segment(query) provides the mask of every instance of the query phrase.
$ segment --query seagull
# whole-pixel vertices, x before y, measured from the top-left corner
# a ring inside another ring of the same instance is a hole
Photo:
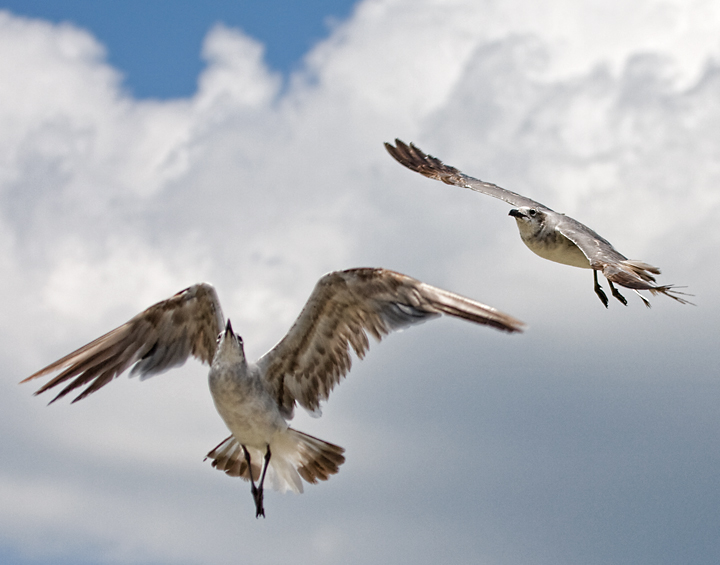
[[[559,263],[593,270],[594,290],[604,306],[608,308],[608,298],[599,283],[597,274],[600,270],[608,281],[612,295],[623,304],[627,306],[627,301],[614,284],[631,289],[641,298],[647,307],[651,306],[649,300],[638,291],[647,289],[652,295],[663,294],[683,304],[693,304],[678,295],[687,295],[674,289],[673,285],[656,285],[654,275],[660,274],[660,269],[642,261],[628,259],[614,248],[612,244],[588,227],[565,214],[559,213],[536,201],[495,185],[466,175],[457,169],[424,152],[413,144],[408,145],[396,138],[396,146],[386,142],[385,147],[393,158],[406,167],[425,176],[448,184],[467,188],[497,198],[515,206],[508,214],[516,219],[521,239],[531,251],[543,258]]]
[[[208,453],[214,467],[231,476],[250,480],[257,518],[264,516],[263,491],[266,476],[276,490],[303,492],[301,478],[310,483],[328,479],[344,461],[344,449],[289,427],[296,403],[311,413],[319,414],[320,404],[351,368],[350,347],[361,360],[369,346],[368,333],[378,341],[390,332],[446,314],[507,332],[521,332],[524,323],[491,307],[392,271],[379,268],[359,268],[325,274],[317,283],[301,313],[285,337],[253,365],[246,360],[242,338],[233,332],[230,320],[225,322],[216,290],[210,283],[195,284],[143,311],[124,324],[24,379],[22,383],[62,371],[36,391],[37,395],[61,384],[65,385],[50,403],[87,384],[73,403],[102,388],[127,370],[142,380],[183,364],[191,355],[209,366],[209,387],[216,409],[232,434]]]

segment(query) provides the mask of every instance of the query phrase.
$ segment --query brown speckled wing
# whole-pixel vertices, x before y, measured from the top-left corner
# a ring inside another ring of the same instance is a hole
[[[362,268],[330,273],[319,280],[307,303],[287,335],[270,351],[257,362],[269,387],[287,418],[292,415],[295,402],[312,412],[316,410],[351,367],[350,347],[361,359],[369,346],[368,334],[379,340],[392,331],[445,314],[510,332],[521,331],[523,323],[484,304],[423,283],[410,277],[383,269]]]
[[[73,403],[98,390],[128,369],[132,367],[131,374],[146,378],[183,364],[190,355],[209,365],[215,352],[217,336],[224,326],[223,316],[215,289],[210,284],[202,283],[192,286],[163,301],[152,306],[134,317],[126,323],[42,369],[21,382],[25,382],[63,370],[34,394],[39,394],[62,383],[70,381],[51,402],[55,401],[81,386],[88,385],[82,393],[73,400]]]

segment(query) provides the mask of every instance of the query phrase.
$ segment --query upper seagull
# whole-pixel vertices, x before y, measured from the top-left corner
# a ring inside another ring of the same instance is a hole
[[[442,181],[448,184],[464,187],[502,200],[516,207],[508,213],[516,219],[521,238],[528,248],[539,256],[552,261],[577,267],[593,269],[594,290],[607,309],[609,300],[598,282],[597,272],[601,270],[608,282],[613,296],[626,306],[628,302],[612,283],[631,289],[637,294],[649,308],[651,303],[637,291],[646,289],[652,294],[663,294],[683,304],[691,303],[679,296],[685,294],[673,289],[673,285],[656,285],[654,275],[660,274],[660,269],[641,261],[629,260],[615,249],[612,244],[588,227],[569,216],[556,212],[542,204],[516,193],[466,175],[436,158],[426,154],[413,144],[408,145],[396,138],[396,147],[386,142],[385,146],[390,155],[402,165],[427,177]]]
[[[190,355],[209,365],[209,386],[215,407],[232,434],[207,454],[215,468],[250,481],[257,517],[264,516],[263,489],[265,474],[276,490],[302,492],[301,478],[310,483],[328,479],[344,461],[344,449],[288,427],[296,403],[311,412],[319,410],[320,405],[351,367],[350,346],[361,359],[369,346],[368,333],[378,341],[389,332],[445,314],[510,332],[521,331],[523,323],[488,306],[386,269],[362,268],[329,273],[318,281],[303,310],[285,337],[253,365],[246,361],[241,337],[233,333],[230,321],[225,322],[215,288],[207,283],[196,284],[146,309],[124,324],[26,378],[23,382],[63,370],[34,394],[38,394],[69,381],[51,403],[81,386],[88,385],[73,403],[100,389],[132,366],[130,374],[147,378],[183,364]]]

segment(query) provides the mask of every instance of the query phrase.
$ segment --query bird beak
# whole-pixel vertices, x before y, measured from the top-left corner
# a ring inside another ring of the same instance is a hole
[[[509,213],[509,215],[517,218],[523,218],[524,216],[524,214],[517,209],[511,209]]]
[[[233,335],[233,332],[231,323],[229,319],[228,320],[226,324],[225,333],[226,336],[228,334]]]

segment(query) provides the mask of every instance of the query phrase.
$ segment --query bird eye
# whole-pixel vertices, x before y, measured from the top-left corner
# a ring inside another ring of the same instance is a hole
[[[220,333],[219,333],[216,339],[216,343],[218,343],[219,344],[221,339],[223,335],[223,332],[222,332]]]
[[[537,213],[535,209],[529,209],[529,211],[528,211],[530,216],[534,217],[536,214]]]

